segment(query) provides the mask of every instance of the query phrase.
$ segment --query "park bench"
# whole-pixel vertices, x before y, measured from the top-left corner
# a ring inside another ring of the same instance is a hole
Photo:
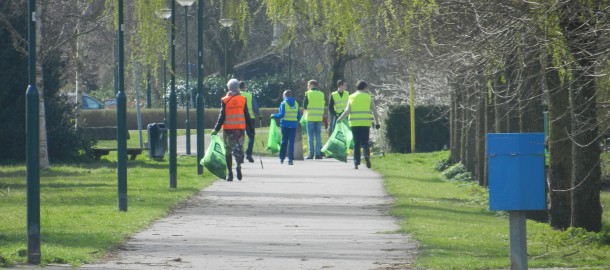
[[[96,141],[101,140],[116,140],[117,136],[117,128],[114,126],[110,126],[106,127],[88,127],[83,129],[85,138]],[[117,151],[117,148],[101,148],[96,147],[92,148],[93,155],[96,160],[100,160],[101,156],[108,155],[112,151]],[[130,160],[135,160],[138,155],[142,154],[144,149],[140,148],[127,148],[127,153],[130,157]],[[129,133],[127,133],[127,139],[130,139]]]

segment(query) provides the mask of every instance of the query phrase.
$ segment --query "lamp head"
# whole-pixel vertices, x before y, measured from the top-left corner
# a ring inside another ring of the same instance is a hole
[[[176,0],[180,5],[184,7],[188,7],[194,4],[195,0]]]
[[[234,24],[234,20],[233,19],[229,19],[223,18],[224,19],[220,19],[219,22],[223,27],[230,27]]]
[[[165,8],[164,8],[157,12],[157,13],[159,17],[163,19],[167,19],[171,18],[171,9]]]

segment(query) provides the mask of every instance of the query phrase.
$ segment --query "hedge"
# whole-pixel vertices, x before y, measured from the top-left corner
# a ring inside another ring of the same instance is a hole
[[[415,110],[416,120],[416,152],[427,152],[440,150],[449,145],[449,135],[448,106],[427,105],[425,106],[416,106]],[[391,105],[388,109],[384,122],[384,128],[387,147],[390,152],[406,153],[411,152],[410,142],[411,138],[410,134],[410,110],[408,105],[402,104],[398,105]]]
[[[97,127],[116,126],[116,110],[106,109],[102,110],[81,110],[79,117],[79,127]],[[163,123],[164,113],[164,109],[141,109],[142,123],[142,127],[144,130],[149,123]],[[209,129],[213,128],[217,120],[219,112],[219,108],[214,108],[210,109],[205,109],[205,128]],[[137,119],[137,114],[135,110],[127,110],[127,129],[132,130],[138,130]],[[262,120],[263,126],[269,126],[269,116],[273,113],[277,113],[277,108],[261,108]],[[186,114],[186,110],[181,108],[177,112],[177,129],[185,129]],[[196,110],[192,108],[189,112],[190,118],[190,125],[192,129],[196,129],[197,125]]]

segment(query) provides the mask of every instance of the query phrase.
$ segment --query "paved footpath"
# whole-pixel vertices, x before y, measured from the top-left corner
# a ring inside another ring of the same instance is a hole
[[[378,175],[369,169],[354,170],[351,165],[332,160],[295,161],[295,165],[280,164],[276,158],[263,158],[264,170],[257,156],[256,162],[243,164],[244,181],[229,182],[218,180],[169,216],[136,235],[105,262],[81,267],[87,269],[341,269],[409,269],[409,265],[416,253],[416,243],[407,236],[396,232],[399,228],[394,219],[388,215],[391,199],[385,194],[382,181]]]

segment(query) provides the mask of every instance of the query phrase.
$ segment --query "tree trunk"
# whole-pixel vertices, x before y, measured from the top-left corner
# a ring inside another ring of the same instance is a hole
[[[506,91],[506,98],[507,112],[506,116],[507,124],[507,128],[506,132],[513,133],[519,132],[519,122],[520,124],[519,115],[519,106],[518,97],[520,90],[520,73],[516,66],[517,64],[515,60],[516,57],[512,52],[509,56],[509,60],[507,64],[506,75],[508,79]]]
[[[45,105],[44,98],[44,87],[43,68],[44,56],[42,52],[42,21],[43,7],[44,3],[39,3],[36,8],[36,15],[37,19],[36,28],[36,41],[37,39],[36,48],[36,84],[39,95],[39,126],[40,140],[39,144],[40,162],[40,168],[45,169],[51,168],[49,160],[46,127]]]
[[[597,54],[597,43],[599,39],[598,33],[591,28],[590,22],[582,22],[583,12],[588,12],[585,7],[581,7],[578,1],[570,1],[564,5],[560,23],[565,36],[569,51],[576,60],[573,71],[573,80],[571,92],[572,126],[572,152],[573,156],[572,163],[572,226],[583,228],[590,231],[600,231],[602,224],[602,209],[600,201],[600,185],[601,172],[599,163],[601,150],[598,139],[598,131],[596,111],[595,58]]]
[[[495,114],[495,109],[494,102],[497,95],[493,91],[493,86],[492,89],[488,89],[487,84],[485,88],[486,90],[484,96],[484,105],[486,113],[485,129],[486,133],[492,133],[496,132],[496,121],[497,117]],[[487,163],[488,161],[485,157],[484,176],[484,182],[483,186],[486,187],[488,186],[488,165]],[[486,158],[486,153],[484,153],[484,154]],[[493,80],[491,83],[493,84]]]
[[[549,191],[548,195],[549,222],[552,227],[563,230],[567,229],[571,223],[571,197],[572,153],[572,145],[569,137],[571,132],[571,118],[570,111],[565,109],[570,108],[569,99],[569,91],[567,87],[561,85],[558,69],[550,67],[552,62],[550,55],[548,61],[549,66],[546,79],[548,90],[548,105],[549,131],[548,138],[546,138],[549,151],[549,169],[547,182]]]
[[[450,94],[449,119],[449,123],[450,139],[449,137],[450,143],[450,159],[451,163],[454,163],[456,158],[456,131],[455,129],[456,125],[455,120],[456,116],[455,107],[455,98],[456,100],[455,88],[451,87]]]
[[[483,76],[483,73],[479,74],[477,79],[476,100],[477,109],[476,110],[476,146],[475,153],[477,154],[476,159],[476,170],[475,174],[480,186],[486,186],[485,174],[486,160],[486,142],[485,138],[486,128],[486,116],[487,116],[485,108],[485,97],[487,94],[487,87],[486,80]]]
[[[507,132],[507,123],[506,97],[506,84],[501,81],[502,72],[499,72],[494,75],[494,79],[492,83],[492,87],[494,92],[493,97],[494,106],[493,107],[495,115],[494,122],[494,133],[502,133]]]
[[[468,91],[466,94],[466,117],[465,121],[466,125],[466,141],[465,139],[466,146],[465,157],[464,161],[466,169],[474,175],[476,172],[475,159],[477,155],[476,150],[476,114],[474,110],[476,107],[475,101],[476,91],[477,93],[476,84],[476,79],[472,79],[472,86],[467,87]]]

